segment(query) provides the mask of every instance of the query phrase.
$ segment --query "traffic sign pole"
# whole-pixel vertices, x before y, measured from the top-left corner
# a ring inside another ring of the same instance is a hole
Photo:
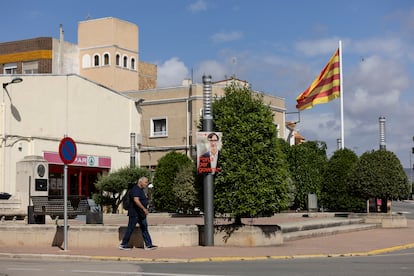
[[[67,233],[67,222],[68,218],[67,213],[67,202],[68,190],[67,192],[68,186],[68,179],[67,174],[68,168],[68,164],[72,163],[75,159],[77,154],[77,150],[75,141],[72,138],[65,136],[61,141],[59,145],[59,153],[60,157],[64,164],[64,250],[67,250],[67,246],[68,242]]]
[[[66,163],[64,166],[64,248],[65,252],[67,249],[68,239],[67,228],[68,224],[67,209],[67,197],[68,193],[67,184],[67,169],[68,167]]]

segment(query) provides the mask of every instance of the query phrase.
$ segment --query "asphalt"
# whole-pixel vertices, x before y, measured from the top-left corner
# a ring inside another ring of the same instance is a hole
[[[402,250],[414,247],[414,220],[407,219],[407,227],[401,228],[379,228],[326,235],[286,241],[282,245],[272,246],[242,247],[226,246],[165,247],[153,241],[159,247],[155,250],[148,251],[141,248],[134,248],[130,250],[120,250],[116,247],[112,248],[72,248],[69,243],[66,250],[48,245],[38,247],[10,246],[0,248],[0,258],[19,258],[89,260],[100,260],[150,262],[193,262],[254,260],[277,259],[334,257],[351,256],[365,256],[381,254]],[[313,219],[318,221],[331,219],[323,215],[294,215],[280,214],[273,217],[251,220],[243,220],[243,223],[262,224],[274,223],[282,226],[295,224],[300,225],[306,223]],[[203,217],[179,217],[150,214],[148,220],[150,225],[169,224],[203,224]],[[104,224],[126,225],[127,219],[125,215],[104,216]],[[69,220],[69,225],[84,222],[77,220]]]

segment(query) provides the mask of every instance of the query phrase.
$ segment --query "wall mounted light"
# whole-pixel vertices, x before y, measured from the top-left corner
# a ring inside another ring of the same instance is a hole
[[[3,86],[4,90],[9,84],[19,83],[23,81],[23,79],[19,77],[15,77],[17,78],[13,78],[12,81],[4,83],[3,82]]]

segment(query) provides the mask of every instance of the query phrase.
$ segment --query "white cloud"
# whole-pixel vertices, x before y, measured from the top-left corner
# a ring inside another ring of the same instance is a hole
[[[168,60],[158,65],[158,79],[157,83],[159,88],[164,87],[169,87],[178,86],[182,85],[182,81],[189,78],[190,74],[189,70],[183,61],[179,60],[177,57],[173,57]],[[195,83],[202,83],[202,75],[211,75],[213,82],[222,80],[229,76],[229,71],[226,65],[214,60],[206,60],[198,64],[194,70],[194,74],[193,78]]]
[[[176,57],[174,57],[157,66],[158,68],[158,87],[164,87],[177,86],[181,85],[183,80],[189,77],[189,71],[185,64]]]
[[[239,40],[243,37],[243,33],[239,31],[234,31],[230,32],[221,32],[214,34],[211,36],[211,40],[215,43],[219,43],[232,41]]]
[[[201,0],[197,0],[197,1],[191,4],[187,7],[192,13],[196,13],[198,12],[207,10],[207,5],[205,1]]]
[[[228,78],[228,71],[225,65],[222,64],[214,60],[208,60],[201,62],[198,66],[196,70],[196,77],[199,83],[202,78],[203,75],[210,75],[212,76],[212,80],[213,82],[222,80],[226,78],[226,75]]]
[[[330,38],[326,38],[326,39],[315,40],[303,41],[296,43],[295,47],[298,52],[310,57],[313,56],[323,55],[329,53],[333,54],[334,52],[338,47],[340,38],[334,37]]]
[[[300,133],[306,133],[310,134],[309,137],[324,137],[324,139],[319,139],[324,141],[329,140],[335,140],[340,136],[339,132],[340,128],[340,121],[330,113],[326,112],[322,113],[310,112],[305,115],[307,116],[302,116],[300,124],[297,126],[301,129]]]
[[[401,64],[393,60],[388,60],[377,56],[373,56],[364,59],[349,76],[345,76],[351,81],[347,81],[344,86],[344,96],[349,105],[346,105],[347,109],[351,114],[359,117],[369,111],[383,110],[382,111],[393,109],[399,103],[402,92],[408,88],[409,84],[409,77]]]
[[[401,57],[405,51],[403,51],[404,43],[398,38],[374,38],[353,42],[350,46],[350,51],[353,51],[362,55],[374,53],[388,56],[393,57]]]

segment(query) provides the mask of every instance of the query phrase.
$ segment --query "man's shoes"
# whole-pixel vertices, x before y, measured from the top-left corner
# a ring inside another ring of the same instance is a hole
[[[131,250],[131,248],[126,245],[124,245],[120,244],[119,247],[120,250]]]
[[[152,250],[157,249],[157,246],[155,245],[149,245],[151,246],[147,246],[146,245],[145,250]]]

